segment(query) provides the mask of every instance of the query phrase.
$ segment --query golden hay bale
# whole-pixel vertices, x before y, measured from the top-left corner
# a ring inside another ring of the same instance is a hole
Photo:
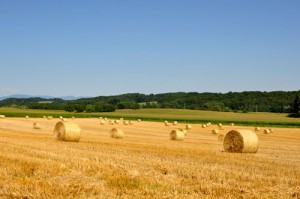
[[[100,125],[104,125],[105,123],[104,119],[103,121],[102,119],[100,122]]]
[[[168,123],[167,119],[165,122],[164,120],[164,123]]]
[[[57,122],[54,129],[54,136],[57,140],[64,141],[75,142],[79,142],[81,133],[81,129],[80,128],[77,124],[73,123],[65,123],[61,121],[59,122]]]
[[[258,149],[258,138],[255,132],[251,130],[230,130],[226,135],[223,142],[224,149],[226,152],[241,153],[256,153]]]
[[[202,124],[202,128],[206,128],[207,127],[206,124]]]
[[[165,123],[165,126],[169,126],[169,123]]]
[[[41,125],[39,123],[35,122],[33,124],[33,128],[36,129],[41,129]]]
[[[186,128],[188,130],[192,129],[192,127],[189,123],[188,125],[187,123]]]
[[[183,132],[186,137],[187,134],[187,130],[182,128],[177,129]]]
[[[221,133],[218,135],[218,141],[222,141],[223,143],[225,136],[225,134]]]
[[[270,129],[265,129],[264,132],[266,134],[270,134],[271,133]]]
[[[224,126],[220,123],[218,123],[218,127],[222,128],[220,127]]]
[[[43,116],[43,118],[46,118],[46,116]]]
[[[99,119],[102,119],[102,117],[99,117]]]
[[[141,119],[136,120],[139,122],[141,122]]]
[[[111,129],[110,133],[112,138],[121,139],[123,139],[125,135],[124,136],[124,132],[120,129],[116,128],[112,128],[114,129]]]
[[[273,129],[269,129],[270,133],[274,133],[274,130]]]
[[[53,119],[53,116],[48,116],[47,119],[49,120]]]
[[[63,119],[63,117],[61,116],[58,117],[61,119]]]
[[[1,119],[5,118],[5,115],[0,115],[0,118],[3,118]]]
[[[105,122],[107,119],[108,118],[104,118]]]
[[[66,122],[68,120],[65,118],[61,118],[61,121]]]
[[[173,125],[177,125],[177,123],[179,122],[175,121],[174,120]]]
[[[115,120],[114,122],[115,124],[119,124],[119,120]]]
[[[236,124],[232,123],[229,125],[233,126]]]
[[[124,120],[123,123],[124,125],[128,125],[130,123],[126,120]]]
[[[170,134],[170,139],[172,140],[176,140],[180,141],[184,140],[185,136],[184,132],[179,130],[172,130]]]
[[[218,134],[218,129],[213,129],[212,132],[212,134]]]
[[[72,119],[75,119],[74,115],[73,117],[72,115]]]
[[[255,131],[260,131],[260,128],[259,127],[255,127]]]
[[[208,121],[207,126],[211,126],[211,122],[209,122]]]
[[[26,119],[30,118],[28,117],[30,116],[25,116]]]

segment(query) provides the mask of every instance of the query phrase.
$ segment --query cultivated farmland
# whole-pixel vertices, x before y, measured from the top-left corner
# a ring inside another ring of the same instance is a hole
[[[272,128],[274,132],[269,134],[264,134],[265,127],[261,127],[257,133],[259,140],[259,147],[257,153],[231,153],[223,152],[223,143],[218,140],[218,135],[212,134],[212,129],[219,129],[218,133],[225,133],[233,129],[244,129],[254,130],[255,127],[223,125],[221,130],[216,123],[203,129],[201,123],[193,124],[183,141],[171,140],[169,136],[172,129],[186,128],[186,123],[179,122],[176,126],[171,125],[167,126],[162,122],[134,122],[130,125],[111,123],[107,120],[104,125],[100,125],[100,119],[93,118],[85,119],[68,119],[67,123],[77,123],[81,128],[81,138],[79,142],[65,142],[54,139],[53,132],[55,126],[59,119],[55,118],[49,120],[45,118],[7,118],[0,119],[0,198],[300,198],[300,128]],[[120,128],[124,133],[124,139],[113,139],[109,131],[113,128]],[[33,129],[33,122],[40,123],[40,129]]]

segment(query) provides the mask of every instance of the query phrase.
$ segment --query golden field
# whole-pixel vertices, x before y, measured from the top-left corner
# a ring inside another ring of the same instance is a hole
[[[200,124],[193,124],[184,141],[170,141],[169,136],[171,130],[178,128],[184,128],[185,124],[165,126],[162,122],[136,122],[132,125],[110,124],[100,125],[100,119],[70,119],[66,122],[76,122],[81,128],[81,139],[79,143],[58,141],[53,138],[53,131],[58,119],[47,120],[42,118],[6,118],[0,120],[0,198],[300,198],[300,128],[274,128],[274,134],[263,134],[263,128],[257,133],[259,138],[259,148],[257,153],[253,154],[230,153],[222,152],[223,146],[211,132],[218,125],[214,124],[207,128],[202,128]],[[115,127],[122,129],[125,134],[125,139],[114,139],[109,136],[109,131]],[[254,127],[233,126],[224,126],[223,132],[227,132],[232,129],[254,129]],[[42,129],[33,129],[33,122],[39,122]]]

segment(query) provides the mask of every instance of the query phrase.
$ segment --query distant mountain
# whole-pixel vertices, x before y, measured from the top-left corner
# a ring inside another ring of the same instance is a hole
[[[71,96],[66,96],[58,97],[43,95],[32,95],[18,94],[14,94],[16,95],[4,96],[0,97],[0,100],[3,100],[9,98],[24,98],[24,99],[28,98],[39,97],[44,99],[48,99],[59,98],[65,100],[75,100],[83,98],[87,98],[88,97],[81,96],[77,97]]]

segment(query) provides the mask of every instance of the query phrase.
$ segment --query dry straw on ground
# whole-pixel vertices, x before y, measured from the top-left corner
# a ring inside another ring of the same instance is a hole
[[[212,134],[218,134],[218,129],[213,129],[212,132]]]
[[[54,129],[54,137],[59,140],[61,141],[78,142],[79,142],[81,134],[81,129],[77,124],[73,123],[66,123],[59,121],[61,122],[57,122]]]
[[[186,128],[188,130],[192,129],[192,127],[189,123],[188,125],[187,123]]]
[[[184,140],[185,136],[184,132],[180,130],[172,130],[170,134],[170,139],[172,140],[176,140],[180,141]]]
[[[123,139],[125,135],[123,131],[122,130],[117,128],[113,128],[112,130],[111,128],[110,134],[112,138],[121,139]]]
[[[40,123],[34,122],[33,124],[33,128],[36,129],[41,129],[41,127]]]
[[[258,138],[255,132],[251,130],[230,130],[226,135],[223,142],[224,148],[226,152],[241,153],[256,153],[258,149]]]

